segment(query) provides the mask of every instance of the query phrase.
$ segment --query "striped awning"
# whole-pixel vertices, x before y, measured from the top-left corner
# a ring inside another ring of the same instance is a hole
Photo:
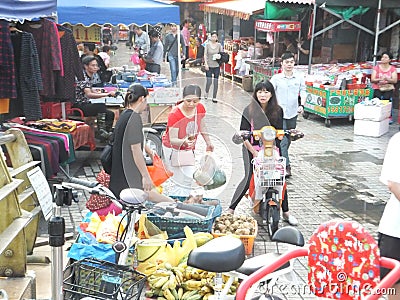
[[[265,0],[233,0],[229,1],[213,3],[204,4],[204,3],[199,6],[201,11],[224,15],[232,17],[237,17],[244,20],[249,20],[251,15],[259,11],[263,11],[265,8]]]
[[[267,0],[267,2],[278,2],[285,3],[302,4],[310,4],[310,5],[315,3],[315,0]]]

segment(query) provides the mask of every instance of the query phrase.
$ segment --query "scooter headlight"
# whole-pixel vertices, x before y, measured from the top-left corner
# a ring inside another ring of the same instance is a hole
[[[268,141],[273,141],[275,139],[276,135],[276,131],[272,128],[267,128],[263,130],[262,135],[263,140]]]

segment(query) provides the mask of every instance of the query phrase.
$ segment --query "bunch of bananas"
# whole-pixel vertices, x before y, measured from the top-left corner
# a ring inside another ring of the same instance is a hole
[[[181,300],[206,300],[215,292],[213,290],[215,273],[204,271],[193,267],[187,266],[186,262],[182,262],[178,266],[173,267],[168,263],[162,264],[157,266],[157,270],[147,277],[150,289],[146,292],[145,296],[151,298],[156,298],[159,300],[165,299],[170,300],[176,299]],[[230,288],[229,294],[235,294],[238,284],[237,279]],[[225,276],[224,282],[228,279]]]

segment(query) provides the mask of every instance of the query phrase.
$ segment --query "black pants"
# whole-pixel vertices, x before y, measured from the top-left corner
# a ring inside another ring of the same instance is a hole
[[[158,64],[150,63],[146,63],[146,68],[144,69],[150,72],[160,74],[161,68],[162,67]]]
[[[186,61],[189,57],[189,46],[185,46],[186,55],[185,60],[184,58],[181,62],[182,64],[182,68],[186,68]]]
[[[380,255],[385,257],[392,258],[396,260],[400,261],[400,250],[399,252],[400,244],[400,238],[398,238],[390,236],[380,233],[378,233],[378,244],[380,252]],[[382,280],[390,271],[390,269],[385,268],[381,267],[380,270],[380,276]],[[396,283],[400,283],[400,278]]]
[[[248,151],[246,147],[242,146],[242,151],[244,167],[244,171],[245,175],[241,182],[239,184],[235,192],[230,205],[229,208],[235,210],[240,201],[246,193],[249,188],[251,179],[253,174],[253,166],[251,162],[253,156],[250,151]],[[282,201],[282,211],[287,212],[289,211],[287,191],[286,190],[284,197]]]
[[[213,83],[213,99],[216,99],[217,94],[218,90],[218,83],[220,72],[220,67],[215,67],[211,68],[211,66],[207,72],[206,70],[206,86],[205,90],[207,95],[209,91],[212,83]],[[214,76],[214,78],[211,77]]]
[[[105,123],[107,128],[111,129],[114,121],[114,112],[110,110],[108,110],[106,105],[102,103],[94,103],[96,104],[88,103],[76,103],[72,106],[75,108],[78,108],[82,110],[84,114],[84,116],[96,116],[100,113],[105,113]]]

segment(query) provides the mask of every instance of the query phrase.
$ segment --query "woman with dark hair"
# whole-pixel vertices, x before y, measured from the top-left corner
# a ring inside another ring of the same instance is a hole
[[[218,36],[217,32],[212,32],[210,38],[205,47],[204,56],[204,64],[206,72],[206,77],[205,98],[207,99],[212,82],[214,86],[213,89],[212,102],[217,103],[218,82],[220,73],[220,66],[217,60],[222,56],[219,53],[223,51],[223,47],[218,41]]]
[[[128,188],[135,188],[148,192],[148,199],[154,202],[161,202],[165,201],[172,202],[173,200],[158,193],[152,190],[154,186],[147,169],[143,153],[143,148],[149,156],[153,159],[153,151],[144,143],[143,128],[143,124],[140,114],[146,109],[147,105],[148,90],[140,84],[132,84],[129,88],[125,97],[125,105],[126,109],[122,112],[115,126],[113,142],[112,163],[112,167],[110,177],[110,190],[118,197],[122,190]]]
[[[378,65],[374,67],[373,71],[371,75],[372,88],[374,89],[374,97],[384,100],[390,100],[392,103],[394,93],[395,85],[398,79],[396,67],[390,64],[391,60],[394,56],[388,52],[382,52],[381,59]],[[390,123],[392,123],[392,113],[390,119]]]
[[[249,131],[258,130],[265,126],[272,126],[276,129],[283,129],[283,110],[278,104],[274,88],[270,81],[264,81],[258,83],[255,87],[253,95],[253,101],[245,108],[243,112],[240,126],[240,130]],[[251,162],[253,158],[257,156],[261,148],[259,142],[253,138],[249,140],[245,140],[242,149],[245,175],[235,191],[233,198],[229,207],[229,211],[233,213],[235,209],[249,188],[251,179],[253,174],[253,167]],[[298,223],[295,217],[289,214],[287,197],[286,195],[282,205],[283,216],[291,225],[295,225]],[[275,140],[276,145],[280,150],[280,141],[277,137]]]
[[[204,60],[204,47],[200,38],[198,37],[196,37],[196,57],[194,58],[188,58],[186,62],[187,64],[188,62],[189,66],[194,66],[201,65]]]
[[[178,166],[171,160],[173,151],[190,151],[194,152],[198,135],[200,133],[207,144],[206,151],[213,151],[214,147],[207,132],[204,120],[206,111],[204,106],[200,103],[201,95],[201,88],[197,85],[191,84],[184,87],[183,92],[183,100],[176,105],[168,115],[167,129],[162,139],[165,162],[168,169],[174,173],[172,178],[174,185],[170,191],[170,195],[181,196],[189,196],[193,180],[193,174],[195,170],[194,161],[193,164]]]
[[[109,96],[116,96],[114,91],[108,93],[93,89],[93,85],[99,78],[98,73],[99,67],[97,59],[93,56],[85,56],[82,60],[84,68],[83,74],[85,80],[76,82],[76,100],[72,107],[81,109],[85,117],[86,116],[97,116],[101,122],[98,122],[98,131],[102,137],[106,137],[112,130],[114,119],[114,113],[106,107],[105,103],[91,103],[89,99],[97,99]],[[102,126],[105,128],[100,128]]]

